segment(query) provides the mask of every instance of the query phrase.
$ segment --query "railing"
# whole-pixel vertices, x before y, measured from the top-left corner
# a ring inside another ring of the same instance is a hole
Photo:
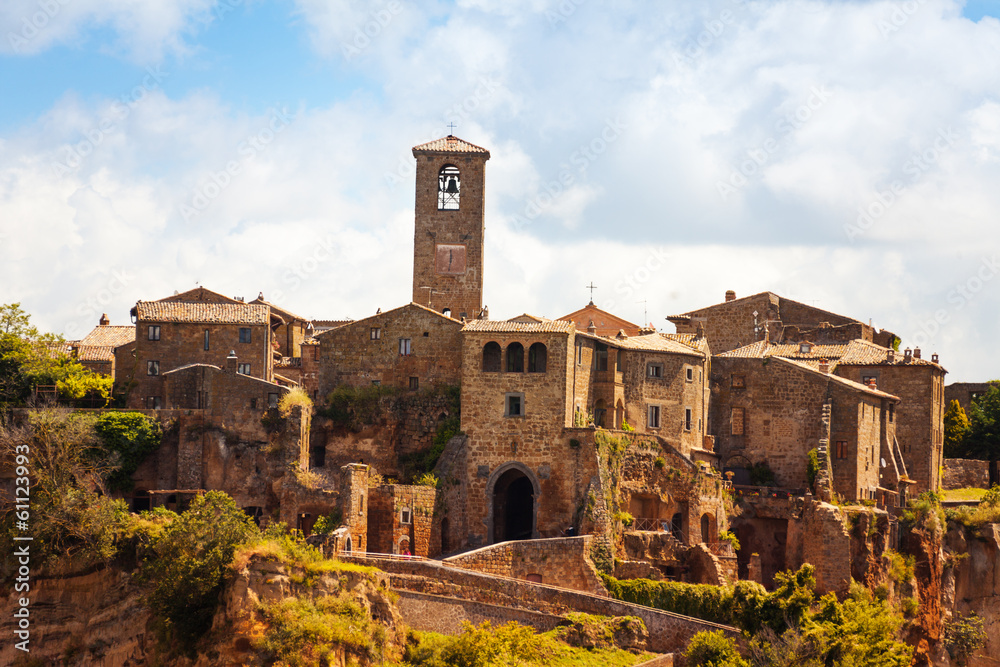
[[[723,541],[719,542],[709,542],[705,543],[706,547],[716,556],[735,558],[736,556],[735,551],[731,543],[727,541]]]
[[[634,518],[630,527],[632,530],[643,531],[669,532],[669,522],[661,519],[645,518]]]
[[[736,497],[751,497],[772,498],[785,499],[805,495],[805,489],[791,489],[771,487],[757,486],[733,485],[733,492]]]
[[[353,557],[376,560],[396,560],[405,561],[414,560],[427,561],[434,560],[421,556],[385,553],[373,552],[347,551],[341,551],[339,557]]]

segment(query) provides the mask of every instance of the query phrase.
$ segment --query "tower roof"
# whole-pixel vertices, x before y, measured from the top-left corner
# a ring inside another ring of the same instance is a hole
[[[488,150],[479,146],[472,144],[452,135],[448,136],[413,147],[414,155],[418,152],[464,153],[485,154],[487,159],[491,156]]]

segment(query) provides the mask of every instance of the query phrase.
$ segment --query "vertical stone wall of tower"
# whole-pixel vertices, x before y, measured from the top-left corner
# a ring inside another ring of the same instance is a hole
[[[414,147],[413,152],[416,162],[416,185],[413,289],[412,301],[440,312],[447,310],[457,319],[476,317],[482,308],[485,183],[485,164],[491,155],[487,150],[451,136]],[[449,201],[446,207],[440,208],[439,193],[450,188],[451,175],[440,181],[439,176],[446,167],[454,167],[457,171],[454,187],[458,197]]]

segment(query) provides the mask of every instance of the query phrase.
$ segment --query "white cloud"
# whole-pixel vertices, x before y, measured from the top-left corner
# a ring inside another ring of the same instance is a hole
[[[199,26],[211,22],[219,15],[219,0],[6,0],[0,7],[0,54],[32,55],[60,44],[76,45],[86,40],[88,31],[98,28],[107,28],[114,32],[115,41],[107,47],[141,62],[158,61],[165,52],[185,52],[190,48],[185,37]],[[221,0],[227,7],[231,0]]]

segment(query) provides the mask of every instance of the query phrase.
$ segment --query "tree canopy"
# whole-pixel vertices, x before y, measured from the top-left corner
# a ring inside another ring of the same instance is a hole
[[[988,391],[973,400],[969,413],[969,426],[959,446],[952,450],[961,458],[968,458],[995,461],[1000,459],[1000,385],[993,383]]]

